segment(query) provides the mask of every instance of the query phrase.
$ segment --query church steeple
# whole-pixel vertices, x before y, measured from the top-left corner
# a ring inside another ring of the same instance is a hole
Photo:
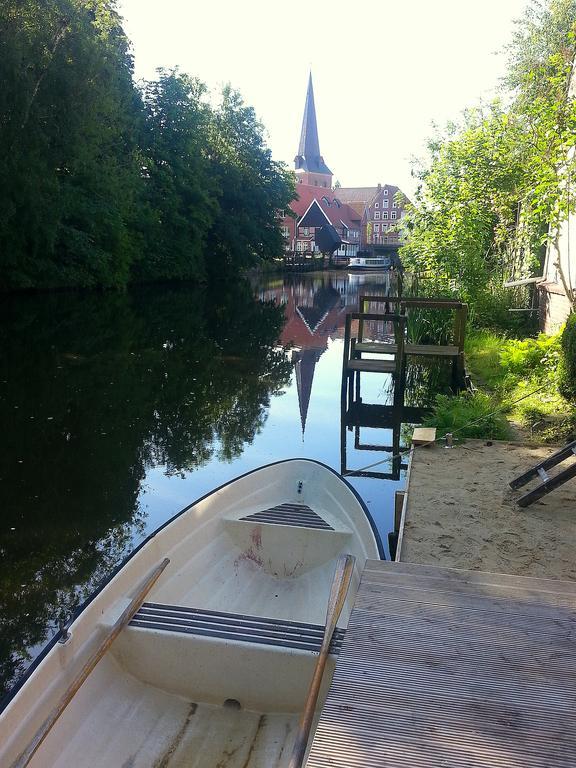
[[[295,161],[295,167],[299,183],[331,188],[332,182],[332,173],[325,163],[320,153],[318,133],[311,72],[310,72],[298,151]]]

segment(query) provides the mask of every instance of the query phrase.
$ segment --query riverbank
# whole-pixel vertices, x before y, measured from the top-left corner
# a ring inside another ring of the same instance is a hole
[[[472,390],[452,397],[439,396],[433,409],[424,425],[436,427],[440,436],[448,432],[457,433],[460,437],[496,440],[510,440],[539,443],[561,443],[574,438],[576,431],[576,405],[574,398],[573,354],[566,354],[566,338],[572,339],[575,331],[572,327],[569,334],[565,331],[552,336],[540,335],[521,338],[508,338],[505,334],[485,329],[470,329],[465,342],[465,364]]]
[[[515,501],[526,490],[512,491],[508,485],[511,480],[553,452],[554,448],[507,442],[488,443],[482,440],[468,440],[449,450],[440,444],[416,448],[413,452],[398,560],[407,562],[537,577],[576,580],[576,563],[574,556],[576,545],[576,482],[572,480],[526,508],[520,508]]]

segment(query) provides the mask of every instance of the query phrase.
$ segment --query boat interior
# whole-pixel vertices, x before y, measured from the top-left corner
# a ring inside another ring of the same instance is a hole
[[[124,628],[74,698],[31,761],[33,768],[78,766],[132,768],[279,768],[288,765],[299,719],[320,646],[336,558],[342,553],[354,554],[357,565],[345,607],[334,636],[320,700],[326,695],[365,559],[378,556],[374,535],[360,503],[335,474],[325,477],[326,469],[315,463],[302,461],[297,476],[284,471],[282,463],[258,471],[258,484],[249,475],[221,489],[185,510],[135,554],[73,624],[68,639],[54,648],[35,672],[47,687],[36,702],[23,687],[21,707],[29,706],[30,736],[98,640],[93,619],[97,618],[99,629],[112,624],[126,604],[127,587],[166,555],[171,562],[128,626]],[[24,747],[14,743],[12,755]]]

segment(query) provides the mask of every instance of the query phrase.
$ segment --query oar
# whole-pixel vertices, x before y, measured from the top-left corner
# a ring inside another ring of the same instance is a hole
[[[52,728],[89,675],[103,656],[122,629],[126,626],[138,609],[148,593],[170,561],[167,557],[151,571],[137,593],[115,623],[106,634],[97,648],[86,662],[38,730],[24,751],[12,764],[11,768],[25,768],[28,764]]]
[[[316,663],[312,680],[309,689],[304,710],[300,720],[296,739],[288,768],[301,768],[306,751],[320,688],[332,638],[339,617],[343,608],[353,572],[355,560],[353,555],[342,555],[338,559],[332,584],[327,610],[325,628],[321,648]]]

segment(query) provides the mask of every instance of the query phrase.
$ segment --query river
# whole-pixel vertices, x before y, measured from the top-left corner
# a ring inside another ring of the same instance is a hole
[[[393,523],[393,496],[404,485],[405,461],[380,447],[404,444],[407,426],[397,420],[390,428],[342,425],[340,395],[345,313],[356,308],[360,294],[387,294],[387,276],[326,272],[314,274],[263,277],[253,282],[209,290],[189,285],[156,285],[121,294],[69,293],[4,298],[0,307],[0,414],[3,426],[0,448],[0,604],[2,627],[0,638],[0,692],[10,687],[62,622],[134,546],[188,503],[235,476],[275,460],[297,456],[318,459],[339,471],[362,468],[383,461],[363,476],[348,477],[369,506],[385,544]],[[424,370],[411,376],[407,396],[412,406],[426,406],[444,383]],[[362,401],[390,406],[394,394],[390,375],[365,374]]]

